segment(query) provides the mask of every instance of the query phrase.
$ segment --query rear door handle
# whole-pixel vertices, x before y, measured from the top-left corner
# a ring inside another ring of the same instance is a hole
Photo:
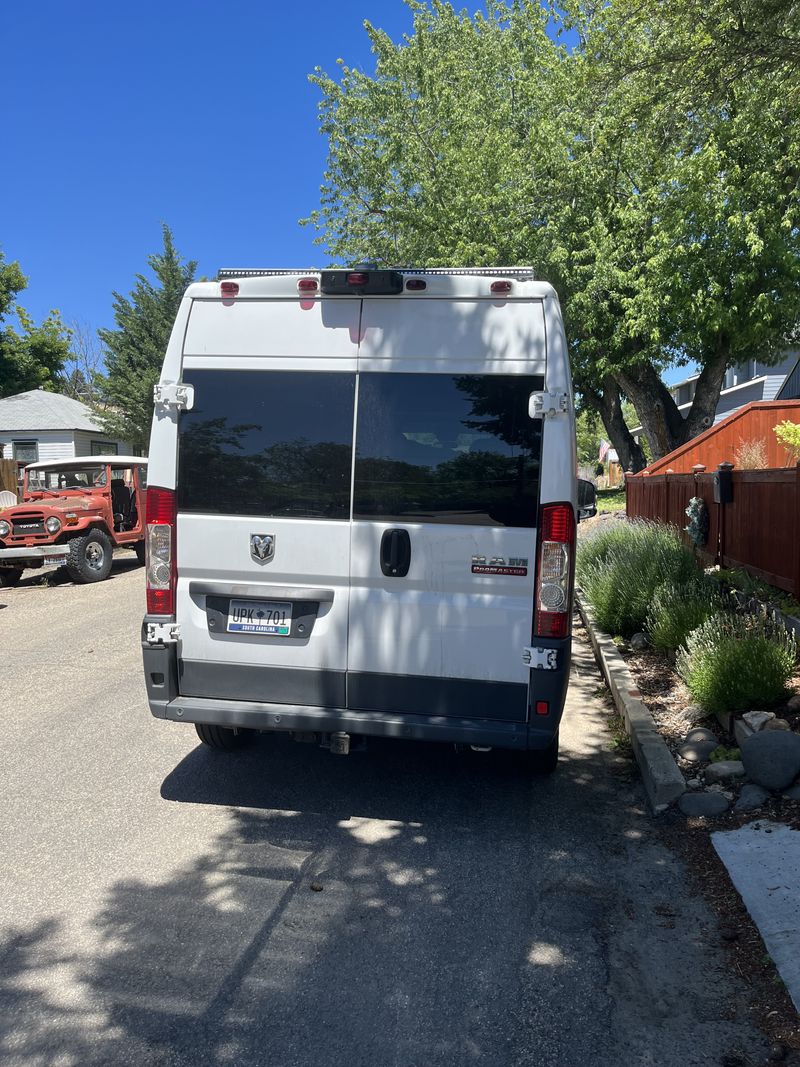
[[[380,560],[382,573],[388,577],[403,577],[407,575],[410,567],[411,557],[410,535],[406,529],[387,529],[383,534],[381,541]]]

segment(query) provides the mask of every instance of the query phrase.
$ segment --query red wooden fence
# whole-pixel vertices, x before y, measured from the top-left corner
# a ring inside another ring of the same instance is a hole
[[[709,518],[709,537],[702,555],[710,562],[726,567],[743,567],[756,576],[800,598],[800,463],[795,467],[756,471],[732,471],[733,490],[731,503],[723,505],[714,502],[713,473],[628,476],[626,480],[627,513],[630,518],[643,518],[673,525],[682,531],[682,537],[690,544],[684,529],[689,521],[685,512],[691,497],[698,496],[706,502]]]

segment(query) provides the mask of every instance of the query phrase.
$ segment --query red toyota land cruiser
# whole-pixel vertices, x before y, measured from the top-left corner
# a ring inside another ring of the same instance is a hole
[[[147,459],[142,457],[116,456],[95,456],[83,458],[33,463],[24,469],[23,503],[0,511],[0,586],[16,585],[25,569],[65,565],[73,581],[90,584],[107,578],[111,570],[113,549],[118,546],[133,548],[140,562],[144,563],[144,536]]]

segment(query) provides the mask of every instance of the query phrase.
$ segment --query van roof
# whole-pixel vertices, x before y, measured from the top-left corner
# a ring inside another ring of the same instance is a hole
[[[405,288],[388,299],[424,299],[428,298],[497,299],[497,295],[491,293],[491,282],[507,278],[512,284],[512,290],[504,299],[539,300],[555,297],[555,291],[548,282],[537,280],[531,266],[517,266],[482,268],[456,267],[417,268],[409,267],[375,268],[371,267],[353,268],[332,267],[327,270],[379,273],[392,271],[406,278],[425,279],[425,289],[409,291]],[[322,283],[322,268],[294,269],[260,268],[225,268],[219,270],[215,281],[194,283],[187,289],[187,297],[198,299],[221,299],[220,283],[236,280],[239,286],[237,296],[241,299],[298,298],[298,281],[302,278],[313,278]],[[345,298],[360,296],[359,292],[343,294]],[[321,294],[319,290],[308,296],[318,299]],[[326,294],[325,299],[336,299],[339,297]]]

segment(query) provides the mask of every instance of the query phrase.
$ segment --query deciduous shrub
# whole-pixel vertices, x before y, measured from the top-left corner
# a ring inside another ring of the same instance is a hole
[[[577,562],[578,578],[593,608],[598,625],[607,632],[627,637],[644,628],[650,603],[657,588],[669,580],[681,584],[698,575],[698,569],[691,551],[682,543],[675,528],[643,521],[615,523],[611,528],[603,528],[580,545]]]
[[[670,581],[663,584],[655,591],[647,616],[646,628],[653,646],[663,651],[673,651],[678,649],[692,631],[696,629],[711,615],[722,609],[726,598],[719,584],[699,573],[688,581],[681,583]]]
[[[709,712],[724,711],[741,711],[778,703],[786,697],[790,678],[794,672],[797,652],[795,635],[780,623],[762,616],[721,613],[710,617],[688,636],[676,659],[676,667],[694,700]]]
[[[784,447],[791,462],[795,462],[800,461],[800,424],[787,420],[778,424],[774,429],[775,434],[780,442]]]

